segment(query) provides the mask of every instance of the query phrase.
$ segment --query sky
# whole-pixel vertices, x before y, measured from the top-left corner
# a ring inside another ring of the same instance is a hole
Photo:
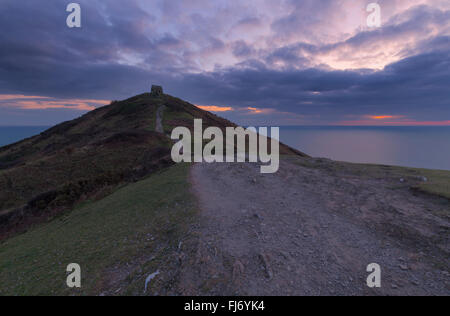
[[[81,28],[69,28],[66,23],[67,16],[66,7],[72,1],[56,0],[34,1],[0,0],[0,125],[51,125],[78,117],[88,111],[107,104],[112,100],[121,100],[150,90],[151,84],[163,85],[164,91],[243,125],[450,125],[450,1],[446,0],[232,0],[107,0],[78,0],[81,10]],[[380,4],[381,22],[380,27],[369,27],[367,5],[373,2]]]

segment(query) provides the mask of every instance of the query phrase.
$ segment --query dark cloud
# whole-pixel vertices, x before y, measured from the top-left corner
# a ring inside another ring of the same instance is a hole
[[[202,104],[229,105],[240,107],[255,106],[262,108],[275,108],[279,110],[308,115],[320,114],[336,120],[344,114],[361,115],[384,113],[401,115],[406,113],[417,118],[423,117],[429,119],[450,119],[450,50],[410,57],[387,67],[384,71],[373,72],[343,71],[328,71],[316,69],[286,71],[279,71],[261,68],[257,70],[240,69],[242,70],[231,69],[218,73],[187,75],[172,89],[179,90],[184,97]]]
[[[288,13],[272,21],[265,21],[261,14],[247,13],[240,15],[228,8],[222,8],[216,19],[202,14],[202,7],[212,5],[209,1],[194,0],[192,12],[183,16],[185,8],[167,0],[157,6],[158,11],[144,10],[138,1],[115,1],[79,0],[83,11],[81,30],[66,28],[66,1],[50,0],[40,3],[5,0],[0,11],[0,43],[0,94],[22,94],[62,98],[121,99],[148,90],[151,83],[160,83],[171,93],[197,104],[263,108],[313,117],[320,117],[323,122],[334,122],[350,115],[386,114],[403,115],[422,120],[450,120],[450,38],[448,34],[449,12],[426,6],[419,6],[395,16],[379,30],[359,32],[340,41],[321,44],[318,40],[323,34],[312,35],[308,42],[302,38],[277,45],[270,44],[295,36],[301,29],[306,35],[333,17],[337,7],[334,1],[283,1],[289,8]],[[316,58],[330,55],[340,63],[349,59],[380,58],[392,45],[401,43],[402,38],[414,38],[399,50],[401,57],[380,71],[366,69],[336,70]],[[236,39],[232,29],[263,28],[265,22],[274,33],[267,38],[268,47],[255,45],[251,39]],[[222,57],[233,62],[208,70],[202,69],[203,62],[212,56]],[[37,111],[13,109],[0,105],[2,117],[28,113],[35,118]],[[179,23],[175,29],[171,24],[161,29],[166,19],[175,19]],[[218,32],[238,14],[227,32]],[[58,110],[46,110],[56,120],[67,116],[54,114]],[[63,110],[73,116],[74,110]]]

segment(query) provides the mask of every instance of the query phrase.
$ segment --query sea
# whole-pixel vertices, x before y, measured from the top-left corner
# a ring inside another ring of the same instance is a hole
[[[24,139],[38,134],[51,127],[49,126],[0,126],[0,146],[3,146],[17,142]]]
[[[329,158],[334,160],[358,163],[369,163],[411,167],[446,170],[450,170],[450,126],[424,126],[414,127],[410,126],[394,127],[387,127],[327,126],[311,127],[302,126],[280,127],[280,141],[309,155],[315,157]]]
[[[309,155],[315,157],[329,158],[334,160],[361,163],[369,163],[412,167],[433,169],[450,170],[450,126],[438,127],[421,126],[417,127],[375,127],[320,126],[289,126],[280,128],[280,141]],[[50,127],[47,126],[16,126],[14,127],[0,127],[0,147],[40,133]]]

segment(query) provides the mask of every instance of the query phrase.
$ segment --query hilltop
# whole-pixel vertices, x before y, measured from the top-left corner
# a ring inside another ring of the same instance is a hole
[[[91,198],[99,199],[107,195],[119,184],[134,182],[154,172],[168,167],[173,164],[170,155],[172,143],[169,136],[174,127],[183,126],[193,129],[193,118],[202,118],[204,127],[215,126],[225,130],[226,126],[236,127],[233,123],[182,100],[162,93],[162,87],[158,93],[146,93],[121,101],[114,101],[109,105],[94,110],[74,120],[62,123],[26,140],[0,148],[0,240],[16,231],[22,231],[32,224],[52,217],[80,202]],[[280,150],[281,154],[305,155],[282,144]]]

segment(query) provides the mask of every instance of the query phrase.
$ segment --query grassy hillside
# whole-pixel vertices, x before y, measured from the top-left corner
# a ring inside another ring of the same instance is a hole
[[[31,224],[53,216],[94,195],[108,193],[110,189],[121,183],[130,183],[171,164],[170,153],[171,142],[167,137],[154,131],[155,113],[162,99],[152,97],[148,93],[119,102],[115,102],[90,112],[78,119],[60,124],[36,136],[11,145],[0,148],[0,240],[11,233],[20,232]]]
[[[112,194],[97,202],[86,202],[71,212],[19,236],[10,239],[0,245],[0,295],[25,295],[118,294],[143,294],[145,277],[159,269],[162,273],[152,284],[150,293],[164,293],[166,284],[170,284],[170,268],[180,242],[187,236],[187,229],[196,211],[195,203],[188,191],[187,176],[190,165],[180,164],[151,176],[145,180],[122,187]],[[82,273],[82,290],[69,289],[66,285],[66,266],[70,263],[77,263],[81,265]]]
[[[154,132],[155,118],[155,113],[160,101],[145,94],[94,110],[77,119],[60,124],[36,136],[17,143],[0,148],[0,185],[11,192],[22,191],[16,197],[17,203],[5,195],[0,195],[0,208],[3,209],[27,200],[41,190],[53,188],[56,182],[60,183],[69,182],[74,179],[87,178],[91,177],[93,172],[99,173],[108,171],[116,173],[127,170],[130,166],[137,167],[145,162],[143,157],[132,155],[137,153],[145,154],[143,147],[154,150],[161,148],[168,148],[170,144],[165,137]],[[31,184],[20,183],[20,175],[26,173]]]

